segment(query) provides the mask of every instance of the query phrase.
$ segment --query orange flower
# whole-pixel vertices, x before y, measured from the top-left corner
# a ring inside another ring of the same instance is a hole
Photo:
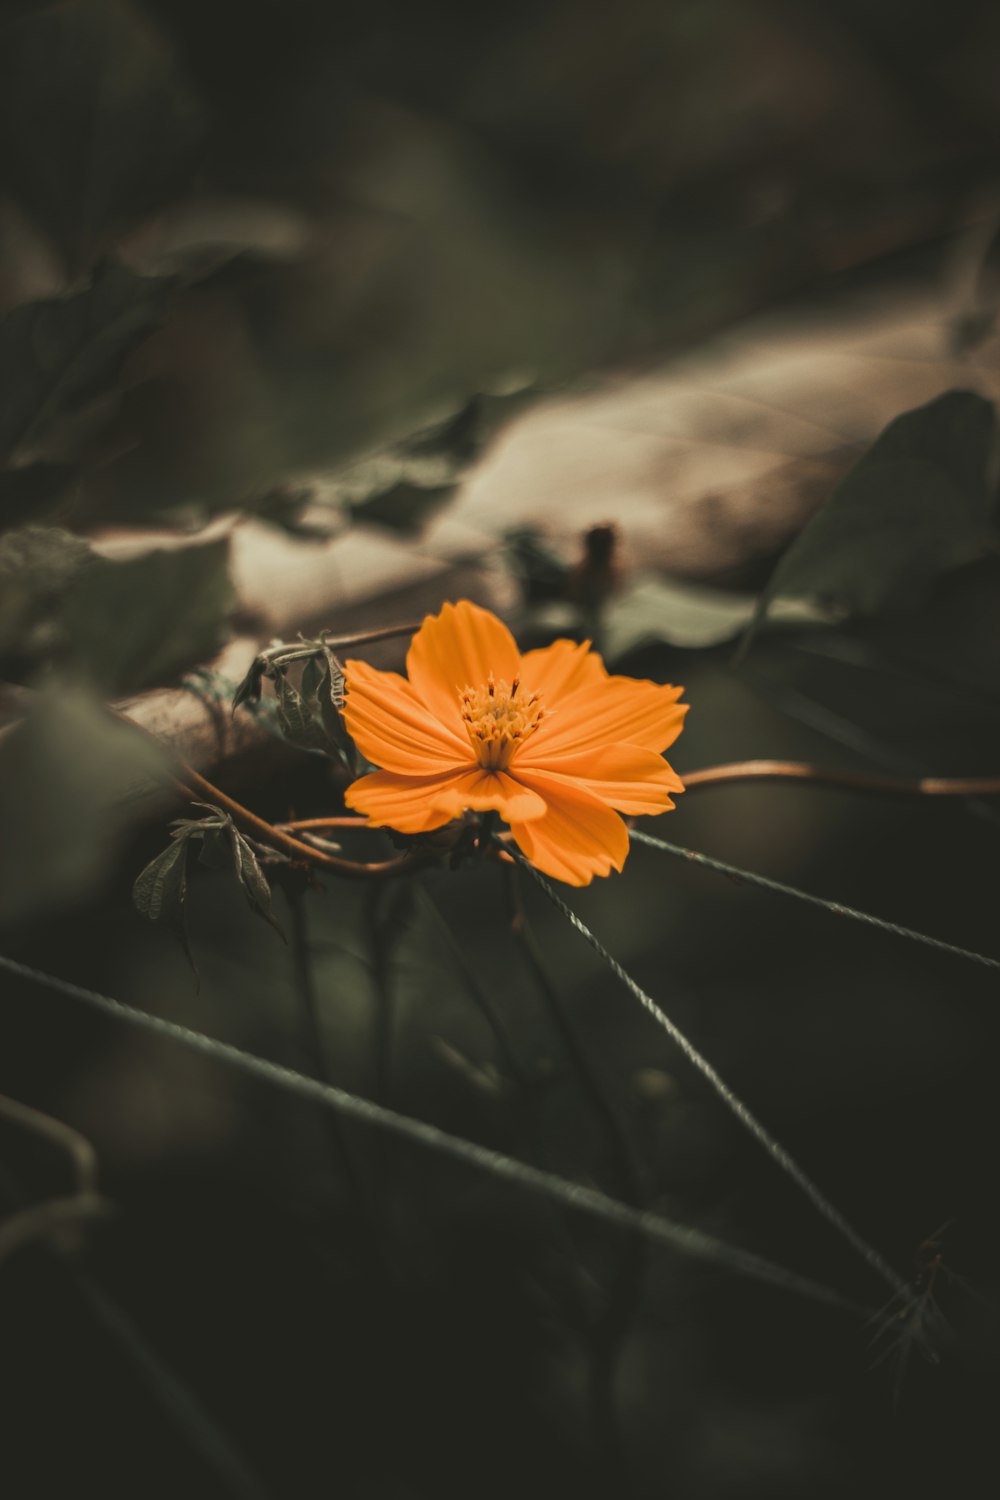
[[[508,824],[516,843],[534,867],[578,887],[623,866],[629,847],[628,829],[619,814],[654,814],[674,806],[670,793],[683,791],[683,784],[661,755],[680,733],[687,707],[676,702],[684,689],[609,675],[600,657],[585,645],[566,640],[521,655],[509,630],[491,613],[465,600],[425,619],[408,649],[408,679],[355,660],[347,661],[344,715],[349,732],[364,755],[381,769],[357,779],[346,791],[346,805],[368,816],[371,823],[411,834],[433,831],[467,810],[495,810]]]

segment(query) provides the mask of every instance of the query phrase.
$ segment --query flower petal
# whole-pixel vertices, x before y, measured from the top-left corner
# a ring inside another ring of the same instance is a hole
[[[545,647],[529,651],[521,657],[520,675],[526,691],[542,693],[549,708],[567,695],[581,687],[606,681],[607,676],[600,657],[590,650],[590,642],[579,643],[566,639],[560,639]]]
[[[578,689],[556,705],[556,712],[546,716],[522,753],[533,764],[547,762],[550,756],[574,754],[587,749],[622,743],[634,744],[656,752],[663,752],[680,734],[688,706],[676,703],[684,688],[619,677],[608,677],[603,682]]]
[[[439,616],[428,616],[412,641],[407,657],[407,670],[410,682],[421,700],[450,731],[465,736],[459,706],[459,692],[467,686],[476,688],[486,683],[490,674],[511,682],[517,674],[520,658],[517,646],[507,627],[491,613],[466,600],[454,605],[444,604]]]
[[[348,731],[364,755],[378,766],[405,775],[432,774],[449,768],[464,769],[476,760],[467,735],[445,728],[424,706],[405,679],[396,673],[380,671],[363,662],[351,659],[345,663],[346,693],[343,714]]]
[[[404,776],[391,771],[379,770],[361,777],[349,786],[344,795],[345,804],[350,808],[366,815],[374,826],[387,826],[404,833],[413,834],[432,831],[450,821],[454,815],[447,807],[440,809],[434,804],[434,795],[448,788],[462,773],[447,771],[427,776]]]
[[[459,816],[467,809],[479,811],[495,810],[507,821],[514,819],[525,822],[543,817],[546,812],[546,802],[537,792],[521,785],[506,773],[477,768],[466,771],[448,771],[426,776],[407,776],[388,771],[376,771],[358,779],[344,792],[347,806],[366,815],[374,826],[385,826],[410,834],[432,831]]]
[[[433,796],[434,811],[449,810],[450,817],[457,817],[466,809],[477,811],[496,811],[508,823],[512,821],[526,822],[542,818],[547,812],[546,800],[538,793],[502,771],[478,768],[455,778]]]
[[[580,785],[618,811],[630,815],[660,813],[675,806],[669,793],[684,792],[683,783],[666,761],[657,753],[633,744],[610,745],[573,756],[546,757],[540,768],[544,775]],[[514,774],[531,775],[518,759]]]
[[[574,886],[588,885],[595,875],[606,876],[612,868],[621,871],[629,849],[628,831],[622,819],[601,800],[580,785],[534,774],[527,783],[546,800],[547,810],[544,817],[528,822],[511,822],[511,834],[529,862],[544,873]]]

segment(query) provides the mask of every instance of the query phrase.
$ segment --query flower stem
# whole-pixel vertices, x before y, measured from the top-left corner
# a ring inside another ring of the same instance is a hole
[[[570,1011],[548,973],[536,935],[527,917],[516,864],[506,866],[512,932],[520,943],[549,1016],[571,1060],[583,1092],[605,1132],[612,1158],[618,1196],[638,1210],[646,1206],[641,1176],[626,1133],[577,1030]],[[620,1494],[628,1476],[628,1457],[619,1421],[615,1389],[618,1366],[641,1298],[647,1255],[646,1242],[637,1234],[625,1240],[625,1251],[609,1291],[602,1318],[594,1333],[594,1358],[591,1389],[592,1416],[610,1469],[607,1479],[614,1492]]]

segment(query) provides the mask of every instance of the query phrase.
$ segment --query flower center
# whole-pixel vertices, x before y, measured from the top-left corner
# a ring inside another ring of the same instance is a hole
[[[480,766],[491,769],[502,769],[508,766],[517,747],[536,730],[546,713],[538,694],[520,691],[520,682],[516,677],[510,686],[503,678],[497,681],[491,672],[487,683],[475,689],[468,687],[460,691],[460,711]]]

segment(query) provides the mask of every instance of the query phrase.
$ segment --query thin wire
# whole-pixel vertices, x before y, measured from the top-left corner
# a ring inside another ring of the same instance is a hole
[[[770,878],[666,841],[637,829],[632,829],[629,834],[632,840],[685,859],[746,883],[822,908],[836,915],[852,919],[886,932],[995,970],[1000,970],[1000,960],[958,946],[845,905],[796,888]]]
[[[300,1097],[320,1104],[476,1168],[513,1185],[555,1201],[568,1208],[641,1233],[684,1254],[725,1267],[737,1273],[821,1303],[869,1317],[872,1310],[829,1287],[695,1229],[649,1211],[633,1208],[599,1191],[550,1173],[328,1084],[102,994],[60,979],[0,954],[0,969],[82,1002],[108,1016],[174,1042]]]
[[[681,1030],[608,951],[572,908],[559,896],[549,881],[517,851],[515,857],[529,872],[551,901],[598,954],[621,982],[671,1038],[691,1064],[704,1076],[718,1096],[782,1171],[794,1182],[819,1212],[863,1258],[878,1275],[902,1297],[911,1298],[912,1292],[908,1284],[828,1199],[788,1152],[767,1130]]]

